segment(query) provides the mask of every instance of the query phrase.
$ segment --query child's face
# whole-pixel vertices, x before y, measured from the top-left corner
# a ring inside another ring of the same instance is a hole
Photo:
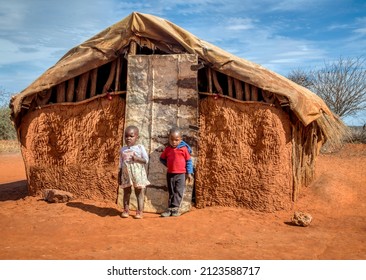
[[[136,142],[138,138],[138,133],[134,129],[130,129],[125,131],[125,142],[127,146],[131,146],[135,145]]]
[[[174,148],[176,148],[179,144],[181,142],[182,138],[179,133],[173,133],[169,135],[169,144]]]

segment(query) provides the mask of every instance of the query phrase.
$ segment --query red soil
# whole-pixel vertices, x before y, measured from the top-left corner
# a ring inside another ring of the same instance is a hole
[[[291,210],[266,213],[237,208],[220,207],[195,208],[180,217],[161,218],[156,214],[146,214],[142,220],[119,218],[120,210],[112,203],[105,203],[86,200],[76,200],[68,203],[50,204],[38,197],[28,196],[23,162],[20,154],[0,154],[0,259],[57,259],[174,259],[179,260],[210,259],[341,259],[366,259],[366,145],[346,145],[340,152],[318,156],[316,167],[316,179],[311,186],[302,190],[298,201]],[[293,226],[290,222],[295,210],[307,212],[313,216],[313,220],[309,227]]]

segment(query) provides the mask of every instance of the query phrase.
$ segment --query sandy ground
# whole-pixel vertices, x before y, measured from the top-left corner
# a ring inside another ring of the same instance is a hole
[[[156,214],[146,214],[142,220],[120,218],[120,209],[113,203],[77,200],[64,204],[50,204],[38,197],[28,197],[23,163],[20,154],[0,154],[0,260],[25,260],[29,259],[42,260],[75,260],[80,259],[115,260],[119,259],[142,260],[222,260],[256,259],[299,260],[311,259],[366,260],[366,145],[346,145],[339,153],[319,155],[317,162],[316,180],[311,186],[302,190],[300,198],[291,210],[272,213],[259,213],[244,209],[215,207],[202,209],[195,209],[179,217],[161,218]],[[310,227],[293,226],[290,222],[295,210],[307,212],[314,216]]]

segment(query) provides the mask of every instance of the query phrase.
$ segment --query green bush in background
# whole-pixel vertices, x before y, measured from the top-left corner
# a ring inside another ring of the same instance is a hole
[[[0,140],[15,140],[16,138],[16,131],[12,122],[10,118],[10,115],[11,111],[9,107],[9,103],[11,98],[11,93],[6,91],[3,87],[0,86]]]
[[[0,109],[0,139],[3,140],[15,140],[16,138],[16,131],[10,118],[10,109],[5,107],[6,106],[1,106]]]

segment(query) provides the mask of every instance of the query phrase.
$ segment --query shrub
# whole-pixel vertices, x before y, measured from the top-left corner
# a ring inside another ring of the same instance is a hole
[[[359,143],[366,144],[366,124],[362,126],[358,126],[350,127],[351,131],[351,134],[349,140],[346,142],[353,143]]]
[[[12,140],[16,139],[16,131],[12,122],[10,118],[10,109],[2,106],[1,108],[0,106],[0,139],[3,140]]]

